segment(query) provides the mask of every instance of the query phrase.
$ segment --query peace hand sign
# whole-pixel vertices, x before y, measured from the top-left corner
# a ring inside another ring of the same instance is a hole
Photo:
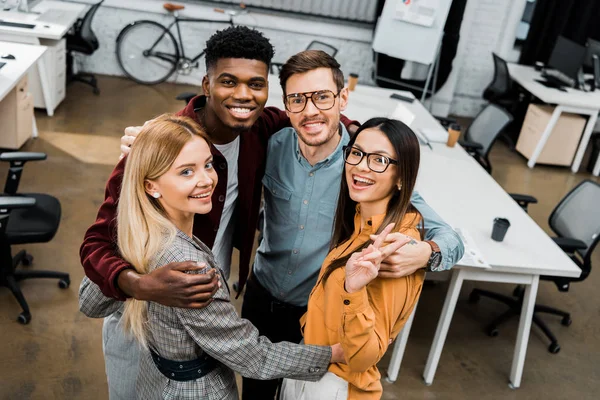
[[[370,282],[377,277],[382,259],[386,256],[382,250],[382,246],[387,235],[391,232],[395,225],[392,223],[387,226],[380,234],[376,236],[374,242],[365,249],[360,252],[353,253],[346,265],[345,289],[349,293],[353,293],[358,291],[364,287]],[[394,245],[389,245],[385,247],[387,251],[396,251],[386,247]],[[398,245],[399,248],[403,243]]]

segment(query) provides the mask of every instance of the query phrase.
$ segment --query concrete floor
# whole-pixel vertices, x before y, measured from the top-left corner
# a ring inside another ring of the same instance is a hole
[[[184,104],[173,99],[177,93],[196,88],[177,85],[140,86],[125,79],[100,77],[101,96],[94,96],[89,88],[76,83],[68,87],[68,95],[51,119],[41,112],[36,112],[40,138],[28,142],[22,150],[47,152],[48,161],[27,164],[20,190],[50,193],[61,200],[63,211],[61,227],[51,243],[25,246],[35,257],[33,268],[67,271],[71,274],[72,287],[61,291],[53,281],[35,280],[23,282],[22,286],[33,316],[31,323],[25,327],[15,321],[21,309],[8,290],[0,287],[0,399],[107,399],[107,393],[101,344],[101,321],[86,318],[77,310],[77,289],[83,274],[78,253],[84,232],[93,221],[103,197],[104,185],[118,157],[119,140],[125,126],[142,123],[157,114],[176,111]],[[504,325],[498,337],[490,338],[483,333],[484,325],[505,308],[486,299],[475,305],[468,304],[467,297],[474,284],[467,282],[460,297],[433,386],[423,385],[422,373],[446,290],[445,283],[427,286],[423,292],[398,381],[393,384],[384,384],[384,399],[588,399],[597,398],[600,387],[600,306],[596,289],[600,283],[600,275],[592,273],[586,281],[574,284],[570,293],[559,293],[553,283],[541,282],[538,297],[540,303],[562,307],[572,312],[573,324],[568,328],[561,325],[558,318],[543,317],[558,336],[562,351],[555,355],[548,353],[546,339],[533,327],[521,388],[513,391],[507,386],[517,325],[516,319]],[[572,174],[569,169],[539,166],[530,171],[522,157],[498,143],[491,153],[495,179],[508,191],[535,195],[540,202],[531,208],[531,216],[547,231],[547,217],[559,200],[580,181],[592,177],[588,172]],[[509,294],[514,286],[498,284],[477,284]],[[600,265],[600,251],[595,251],[595,265]],[[0,165],[0,174],[4,175],[8,166]],[[386,370],[387,357],[381,362],[381,369]]]

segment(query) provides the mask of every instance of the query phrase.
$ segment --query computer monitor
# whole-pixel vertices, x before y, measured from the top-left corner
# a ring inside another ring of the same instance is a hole
[[[586,51],[583,63],[584,68],[588,71],[585,72],[593,72],[593,60],[591,56],[596,55],[600,57],[600,41],[595,40],[588,37],[586,45]]]
[[[578,72],[582,65],[583,59],[587,48],[560,35],[557,40],[547,65],[549,67],[559,71],[571,78],[576,80]]]

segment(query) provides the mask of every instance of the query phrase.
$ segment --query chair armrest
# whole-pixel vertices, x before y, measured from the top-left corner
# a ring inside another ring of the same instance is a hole
[[[176,96],[176,100],[180,100],[185,102],[187,105],[191,100],[191,99],[197,96],[198,95],[197,93],[187,92],[183,92]]]
[[[16,194],[18,189],[19,184],[24,165],[28,161],[35,161],[44,160],[48,157],[45,153],[31,152],[6,152],[1,154],[0,155],[0,161],[6,161],[10,162],[7,178],[4,189],[4,193],[9,195]]]
[[[571,238],[559,237],[553,237],[552,239],[561,249],[567,253],[573,253],[577,250],[583,250],[588,247],[586,243],[580,240]]]
[[[15,162],[20,162],[33,161],[44,160],[48,157],[45,153],[33,152],[5,152],[0,155],[0,161],[7,161],[12,163]]]
[[[539,202],[538,201],[535,197],[527,195],[510,193],[509,194],[527,213],[529,204],[536,204]]]
[[[454,123],[457,123],[457,120],[450,118],[438,116],[434,116],[434,118],[438,120],[444,127],[448,126]]]
[[[21,208],[29,208],[35,206],[36,202],[35,198],[23,196],[0,196],[0,214],[8,214],[9,210]]]
[[[474,142],[462,140],[459,140],[458,143],[468,152],[472,151],[481,150],[484,148],[481,144]]]
[[[270,68],[271,75],[272,74],[276,74],[277,76],[280,72],[283,66],[283,63],[272,62]]]

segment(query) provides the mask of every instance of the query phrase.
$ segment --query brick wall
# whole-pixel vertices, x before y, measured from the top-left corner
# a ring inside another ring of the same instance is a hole
[[[486,102],[482,98],[482,94],[486,86],[491,82],[493,75],[493,62],[491,53],[497,50],[505,32],[510,9],[514,6],[514,0],[469,0],[467,4],[473,10],[466,10],[465,14],[470,11],[469,20],[463,20],[463,30],[461,30],[461,45],[456,56],[461,60],[461,64],[457,79],[450,111],[453,115],[468,116],[475,116]]]
[[[481,108],[484,103],[481,97],[483,91],[492,78],[493,68],[491,52],[496,50],[505,35],[515,34],[507,31],[508,19],[514,17],[510,11],[519,0],[468,0],[461,32],[461,41],[453,66],[454,72],[446,85],[445,107],[434,108],[436,114],[450,113],[463,116],[474,116]],[[313,27],[312,33],[308,34],[287,31],[282,26],[275,29],[248,14],[248,25],[263,25],[258,27],[272,42],[276,50],[275,61],[283,61],[296,52],[306,47],[311,40],[323,40],[337,47],[339,51],[336,57],[340,63],[345,74],[352,72],[359,73],[361,83],[372,83],[371,74],[372,69],[371,48],[372,32],[364,29],[339,26],[334,23]],[[100,48],[91,57],[78,57],[79,65],[86,71],[111,75],[122,75],[115,56],[115,46],[117,35],[126,24],[139,19],[149,19],[165,23],[169,22],[167,16],[160,14],[160,6],[153,12],[115,8],[114,1],[107,0],[97,13],[93,23],[93,28],[100,41]],[[220,24],[187,25],[183,33],[186,39],[186,48],[192,53],[197,53],[211,34],[217,29],[221,29],[226,25]],[[204,71],[201,61],[200,69],[195,70],[188,76],[179,75],[174,77],[177,82],[199,84]],[[345,39],[347,29],[361,30],[352,34],[352,39]],[[310,21],[300,21],[297,25],[305,29]]]

